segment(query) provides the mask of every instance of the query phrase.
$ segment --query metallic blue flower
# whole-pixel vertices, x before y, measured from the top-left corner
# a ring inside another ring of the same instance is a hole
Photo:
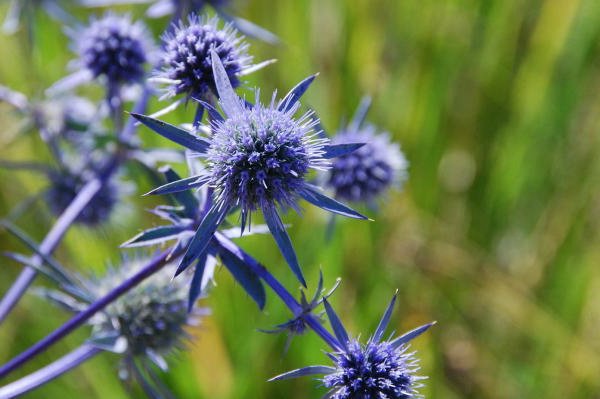
[[[87,181],[83,175],[79,175],[65,171],[53,171],[48,174],[50,181],[50,185],[45,192],[45,200],[49,208],[54,214],[58,216],[69,206],[80,191],[85,185]],[[93,227],[108,220],[119,199],[119,189],[113,181],[108,181],[91,200],[89,204],[84,208],[77,218],[76,222]]]
[[[143,23],[139,21],[133,22],[129,15],[117,15],[113,13],[108,13],[101,18],[91,18],[89,25],[69,32],[73,42],[74,50],[79,57],[72,64],[76,72],[60,80],[47,90],[49,94],[53,94],[70,90],[93,79],[102,79],[109,91],[109,100],[117,94],[117,89],[122,85],[138,83],[143,80],[145,73],[145,65],[152,60],[154,48],[151,39],[151,35]]]
[[[132,83],[140,81],[144,75],[144,66],[148,59],[149,44],[147,40],[148,34],[144,25],[140,22],[132,22],[129,16],[119,16],[112,14],[108,14],[100,19],[93,19],[89,25],[81,32],[77,32],[76,43],[76,48],[81,65],[91,71],[95,79],[103,75],[110,81],[124,83]]]
[[[133,114],[138,120],[165,137],[182,145],[206,158],[208,162],[206,172],[170,184],[166,192],[182,191],[208,184],[212,191],[212,205],[206,213],[195,234],[180,265],[179,273],[205,252],[215,231],[230,211],[239,208],[241,212],[241,224],[243,232],[253,210],[260,210],[285,259],[301,283],[306,285],[289,237],[279,215],[279,210],[290,207],[298,210],[297,201],[301,198],[328,211],[359,219],[367,218],[348,207],[322,194],[318,188],[306,182],[306,176],[310,169],[327,169],[329,159],[354,150],[363,144],[328,145],[328,140],[319,138],[314,130],[315,123],[310,112],[298,118],[294,116],[300,106],[298,101],[314,79],[314,75],[299,83],[281,100],[277,102],[274,96],[269,105],[258,103],[251,106],[236,95],[229,80],[229,76],[217,53],[211,51],[212,67],[223,115],[207,102],[199,101],[208,111],[212,135],[208,138],[199,137],[187,131],[146,116]],[[166,191],[160,187],[155,193]]]
[[[336,198],[354,202],[362,202],[371,204],[391,187],[401,187],[408,176],[407,171],[408,163],[398,144],[391,142],[388,132],[379,132],[374,125],[363,123],[370,103],[370,99],[363,99],[352,121],[333,138],[332,142],[337,144],[357,142],[365,142],[364,146],[353,152],[339,157],[334,161],[327,177],[327,186],[333,190]]]
[[[209,314],[208,309],[199,307],[188,313],[187,304],[187,279],[171,280],[170,275],[175,264],[171,263],[111,303],[102,311],[89,320],[92,331],[87,343],[107,351],[122,354],[120,376],[125,379],[136,378],[145,390],[152,385],[161,386],[155,375],[146,373],[151,362],[163,370],[168,369],[165,357],[183,346],[184,341],[190,337],[185,330],[185,326],[198,324],[200,317]],[[148,261],[142,255],[132,259],[124,260],[121,266],[110,268],[104,276],[85,278],[68,273],[62,266],[54,265],[49,271],[59,271],[62,291],[43,289],[37,292],[52,302],[71,312],[77,313],[87,308],[92,303],[103,297],[140,269]],[[152,380],[150,386],[144,379],[149,376]]]
[[[163,38],[164,50],[162,56],[163,66],[162,70],[156,73],[153,80],[166,83],[164,98],[184,94],[188,97],[205,98],[211,93],[216,93],[210,55],[211,50],[215,50],[223,61],[228,77],[235,88],[240,85],[239,76],[250,67],[251,58],[247,53],[248,44],[243,41],[231,24],[226,24],[223,28],[219,28],[219,22],[217,18],[207,19],[193,14],[188,17],[188,24],[181,22],[171,30],[164,34]]]
[[[417,358],[414,353],[408,352],[408,342],[421,334],[435,323],[426,324],[395,339],[382,340],[384,334],[390,319],[397,295],[394,295],[383,316],[376,331],[366,344],[361,344],[357,339],[349,338],[345,329],[334,311],[325,299],[324,303],[327,314],[335,334],[337,341],[338,350],[328,355],[334,363],[334,367],[328,366],[311,366],[291,371],[275,377],[271,381],[316,374],[324,374],[321,380],[324,386],[330,389],[326,398],[339,399],[405,399],[422,397],[416,392],[421,385],[420,381],[425,378],[415,374],[419,370]]]

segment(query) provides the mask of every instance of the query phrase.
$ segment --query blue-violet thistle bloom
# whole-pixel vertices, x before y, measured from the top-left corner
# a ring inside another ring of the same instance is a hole
[[[418,361],[414,353],[408,352],[408,342],[426,331],[433,323],[427,324],[417,328],[395,339],[382,340],[384,332],[388,325],[396,298],[395,294],[379,324],[376,331],[366,344],[362,344],[356,339],[350,338],[335,312],[325,299],[324,302],[327,314],[338,342],[338,350],[328,355],[334,363],[334,367],[328,366],[311,366],[291,371],[275,377],[271,381],[298,377],[307,375],[322,374],[321,383],[330,390],[325,397],[333,399],[408,399],[421,397],[417,391],[422,385],[420,381],[426,377],[416,375],[419,369]]]
[[[84,174],[80,175],[61,170],[48,172],[50,185],[45,192],[45,199],[50,210],[57,216],[61,214],[72,202],[87,182]],[[119,188],[113,180],[108,180],[102,187],[92,198],[90,202],[81,212],[75,221],[91,227],[107,221],[119,199]]]
[[[88,342],[98,348],[123,355],[121,377],[129,377],[128,370],[134,359],[143,363],[151,362],[164,370],[168,368],[164,357],[182,346],[185,339],[190,338],[185,330],[185,326],[197,324],[200,316],[208,315],[208,309],[199,307],[188,313],[187,300],[187,282],[184,278],[171,281],[170,277],[174,265],[171,263],[117,299],[100,312],[90,319],[89,323],[92,327],[92,332]],[[146,263],[145,258],[140,256],[123,262],[119,268],[110,268],[104,276],[92,278],[70,277],[71,284],[64,285],[65,291],[41,290],[40,294],[71,312],[78,312],[85,309],[93,302],[103,297],[136,272]]]
[[[94,79],[102,79],[108,90],[109,99],[116,95],[119,86],[138,83],[142,81],[145,75],[145,65],[152,60],[154,48],[151,39],[151,35],[143,23],[139,21],[133,22],[129,15],[119,15],[108,13],[101,18],[92,18],[88,26],[80,28],[70,32],[74,49],[78,57],[73,63],[73,67],[78,71],[56,83],[49,89],[49,93],[62,92]]]
[[[363,123],[370,103],[369,99],[363,99],[352,121],[332,138],[332,142],[337,144],[359,142],[367,143],[364,146],[353,152],[339,157],[333,162],[327,177],[327,186],[333,190],[336,198],[348,201],[366,203],[370,205],[374,205],[374,200],[382,195],[391,187],[401,187],[408,177],[407,171],[408,163],[398,144],[391,142],[388,132],[379,132],[374,125]]]
[[[165,83],[164,94],[161,98],[169,98],[181,94],[185,94],[187,98],[193,97],[203,99],[207,99],[210,93],[216,93],[215,81],[211,64],[211,51],[215,50],[223,62],[226,71],[233,88],[240,85],[239,77],[251,69],[255,70],[251,64],[252,59],[247,52],[248,45],[230,24],[225,24],[223,28],[219,28],[219,21],[216,17],[210,19],[191,14],[187,23],[181,22],[163,35],[162,70],[156,72],[153,81]]]
[[[253,107],[236,95],[230,82],[228,74],[217,53],[211,51],[212,67],[223,115],[208,103],[198,100],[208,111],[212,135],[207,138],[197,136],[187,131],[143,115],[132,114],[137,119],[160,134],[196,152],[207,159],[207,169],[205,173],[182,180],[178,183],[170,183],[169,191],[186,190],[207,184],[212,190],[212,205],[201,222],[180,264],[179,273],[205,252],[216,230],[230,211],[239,208],[241,213],[241,226],[243,231],[253,211],[261,210],[267,225],[291,269],[302,284],[306,285],[290,240],[279,214],[279,209],[298,209],[297,200],[301,198],[328,211],[359,219],[367,218],[348,207],[322,194],[318,188],[305,181],[306,175],[311,170],[325,170],[329,165],[328,159],[357,149],[362,144],[329,145],[329,140],[318,137],[314,129],[317,123],[310,112],[298,118],[293,117],[300,107],[299,99],[314,79],[314,75],[299,83],[281,100],[277,102],[274,95],[269,105],[264,105],[258,101]],[[160,188],[154,191],[166,192]]]

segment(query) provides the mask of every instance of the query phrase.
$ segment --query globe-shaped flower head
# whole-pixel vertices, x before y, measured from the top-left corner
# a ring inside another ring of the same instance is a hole
[[[94,78],[105,77],[110,84],[134,83],[140,81],[144,75],[144,65],[148,60],[151,45],[148,39],[149,35],[144,25],[140,22],[132,22],[129,16],[120,16],[110,13],[99,19],[93,19],[89,25],[74,37],[80,65],[90,71]]]
[[[56,215],[60,215],[72,202],[87,182],[85,177],[66,171],[53,171],[49,173],[50,185],[45,194],[45,198],[51,211]],[[92,198],[88,205],[83,209],[77,218],[76,222],[92,227],[108,220],[119,198],[119,190],[114,182],[108,181]]]
[[[239,208],[241,212],[241,225],[243,231],[253,211],[260,210],[284,257],[300,281],[306,285],[290,240],[279,214],[280,209],[293,208],[298,210],[297,201],[301,198],[328,211],[359,219],[367,219],[348,207],[322,194],[319,189],[305,181],[310,169],[327,169],[330,159],[356,149],[363,144],[329,145],[328,140],[320,138],[314,128],[319,123],[309,113],[294,117],[300,106],[298,101],[314,79],[314,75],[299,83],[280,102],[273,97],[269,105],[264,105],[258,101],[258,90],[256,104],[250,105],[235,94],[227,70],[215,50],[210,53],[216,89],[224,116],[206,101],[198,100],[208,110],[211,134],[210,138],[205,138],[147,116],[132,114],[137,119],[160,134],[196,152],[207,160],[206,172],[157,188],[153,193],[169,193],[186,190],[206,184],[212,189],[211,198],[212,207],[206,212],[183,258],[178,271],[180,272],[205,253],[218,227],[229,212]]]
[[[329,303],[324,299],[325,308],[335,334],[334,343],[335,351],[328,354],[334,363],[334,367],[328,366],[311,366],[291,371],[275,377],[271,381],[297,377],[314,374],[324,374],[321,380],[324,386],[330,389],[326,397],[334,399],[406,399],[423,397],[416,392],[421,385],[420,381],[425,378],[415,374],[419,370],[417,358],[414,353],[408,353],[408,342],[421,334],[431,327],[434,323],[427,324],[417,328],[397,338],[382,342],[383,335],[389,322],[396,298],[395,294],[383,316],[375,333],[366,344],[362,344],[356,339],[349,338],[347,332]]]
[[[217,18],[205,19],[193,14],[188,17],[188,24],[181,22],[163,36],[164,49],[163,54],[163,69],[156,74],[155,80],[167,83],[165,97],[171,97],[181,94],[185,94],[189,97],[204,98],[210,93],[216,93],[210,53],[212,49],[216,51],[222,61],[232,86],[236,87],[240,85],[239,77],[249,65],[252,59],[247,53],[247,45],[238,34],[231,24],[227,24],[221,29]]]
[[[393,186],[400,187],[408,177],[407,171],[408,163],[398,144],[391,142],[388,132],[379,132],[374,125],[363,123],[369,104],[369,99],[364,99],[350,124],[343,129],[331,140],[335,143],[364,142],[364,146],[353,152],[337,158],[330,169],[327,180],[327,184],[335,193],[336,198],[354,202],[362,202],[370,204]]]

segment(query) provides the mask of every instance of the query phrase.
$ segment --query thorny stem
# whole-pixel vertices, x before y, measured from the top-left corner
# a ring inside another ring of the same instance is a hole
[[[92,199],[96,195],[119,168],[121,164],[126,158],[126,152],[117,150],[110,158],[105,166],[94,179],[87,182],[70,204],[59,217],[40,245],[40,252],[46,255],[50,255],[60,242],[67,231],[79,215]],[[33,281],[37,274],[34,268],[26,267],[21,273],[0,302],[0,323],[2,323],[21,298]],[[119,139],[125,143],[129,141],[135,130],[134,120],[131,116],[119,135]],[[134,112],[143,112],[147,105],[150,94],[150,88],[145,88],[140,99],[134,108]],[[33,263],[38,265],[42,264],[42,257],[35,254],[32,258]]]
[[[171,251],[164,251],[155,256],[148,264],[131,277],[126,280],[106,295],[92,303],[87,309],[77,314],[60,327],[32,346],[9,361],[0,368],[0,378],[4,377],[39,354],[45,351],[51,346],[83,324],[95,314],[99,311],[153,274],[167,264],[167,257]],[[175,257],[182,254],[174,254]]]
[[[216,238],[219,242],[219,244],[235,255],[239,257],[273,290],[296,317],[302,317],[306,324],[334,350],[338,350],[340,345],[332,334],[323,327],[319,319],[311,313],[304,313],[303,308],[288,290],[262,265],[252,257],[246,253],[225,236],[220,233],[216,233]]]
[[[78,348],[40,369],[1,388],[0,389],[0,399],[8,399],[17,397],[26,393],[42,385],[47,383],[72,369],[101,352],[102,350],[93,346],[88,344],[84,344]]]

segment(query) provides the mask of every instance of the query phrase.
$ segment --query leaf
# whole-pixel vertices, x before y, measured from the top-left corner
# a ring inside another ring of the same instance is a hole
[[[321,366],[310,366],[299,369],[293,370],[279,375],[268,380],[269,382],[288,379],[300,377],[308,375],[321,374],[329,374],[334,372],[337,370],[333,367],[327,366]]]
[[[342,348],[347,349],[347,345],[349,341],[348,335],[344,327],[339,318],[327,300],[328,299],[324,299],[323,302],[327,315],[336,337],[339,342],[342,346]]]
[[[261,311],[264,307],[266,302],[266,295],[264,287],[258,275],[247,265],[246,260],[247,255],[240,250],[235,252],[227,248],[222,245],[218,245],[218,254],[224,266],[229,270],[232,275],[240,284],[248,294],[257,304]]]
[[[204,272],[206,267],[206,263],[208,255],[205,251],[198,259],[192,280],[190,283],[190,287],[188,297],[188,313],[191,312],[196,301],[202,292],[202,288],[201,284],[204,276]]]
[[[390,344],[395,348],[407,343],[413,339],[424,333],[426,331],[432,326],[436,324],[436,322],[432,322],[419,327],[410,331],[395,339]]]
[[[371,104],[371,99],[368,95],[362,98],[360,103],[349,125],[347,130],[350,132],[356,132],[360,127],[364,121]]]
[[[335,200],[320,193],[316,187],[306,184],[305,183],[304,189],[299,192],[300,196],[310,203],[325,210],[351,218],[367,220],[368,218],[345,205]]]
[[[145,194],[146,195],[156,195],[177,193],[189,190],[193,188],[200,187],[205,184],[209,181],[209,177],[205,175],[198,175],[185,178],[165,184]]]
[[[73,284],[72,278],[64,268],[55,260],[50,256],[43,252],[34,240],[31,238],[23,231],[16,226],[6,220],[2,220],[0,223],[5,229],[19,239],[47,264],[49,268],[59,275],[62,281]]]
[[[278,108],[279,111],[286,112],[290,110],[298,101],[312,83],[318,74],[309,76],[300,82],[294,87],[288,93],[279,103]]]
[[[213,49],[211,52],[212,68],[216,86],[219,96],[221,106],[226,115],[230,117],[243,112],[244,110],[238,96],[233,89],[228,75],[218,55]]]
[[[129,248],[154,245],[177,238],[182,231],[187,230],[182,226],[162,226],[149,229],[142,232],[121,245],[122,248],[128,247]]]
[[[209,149],[210,144],[207,140],[194,135],[183,129],[159,120],[143,115],[136,113],[130,113],[133,117],[157,133],[170,140],[203,155]]]
[[[297,278],[305,288],[307,285],[297,259],[297,257],[288,234],[276,210],[273,206],[265,206],[263,210],[265,221],[286,261]]]
[[[385,311],[374,334],[372,339],[376,343],[380,341],[389,323],[392,312],[396,301],[397,295],[397,290]]]
[[[198,211],[199,206],[199,202],[192,192],[189,191],[173,192],[172,195],[178,203],[184,207],[184,212],[186,217],[193,219]],[[171,167],[165,167],[161,169],[161,171],[169,183],[171,183],[182,179],[180,177]]]
[[[187,268],[192,262],[203,254],[208,246],[217,228],[227,213],[228,207],[223,207],[213,206],[204,217],[199,226],[194,236],[189,244],[186,252],[181,261],[175,274],[176,277]]]
[[[222,116],[215,107],[214,107],[210,104],[200,99],[193,97],[192,98],[204,107],[207,111],[209,115],[210,120],[212,121],[223,122],[224,120]]]
[[[365,145],[367,143],[347,143],[343,144],[338,144],[328,145],[324,146],[325,153],[323,155],[324,158],[329,159],[345,155],[351,153]]]

